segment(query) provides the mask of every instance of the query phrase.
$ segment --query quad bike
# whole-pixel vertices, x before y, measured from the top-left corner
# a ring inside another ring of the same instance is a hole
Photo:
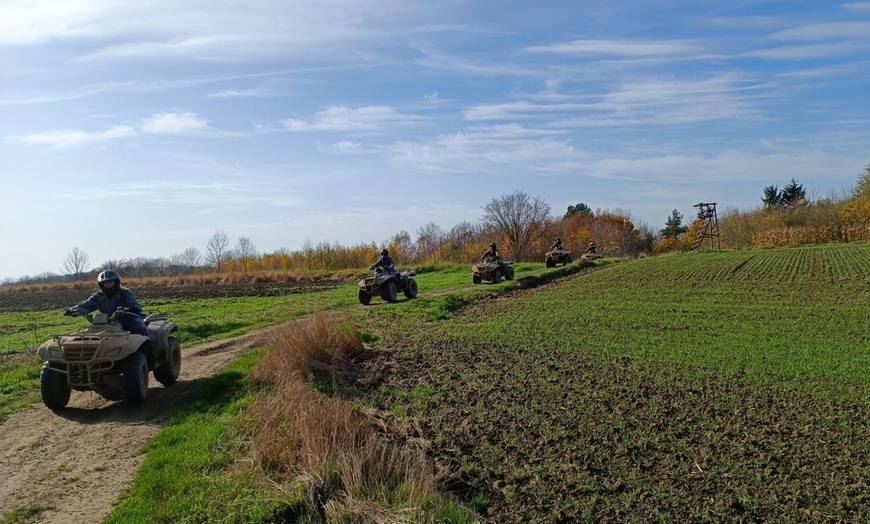
[[[474,284],[479,284],[484,280],[488,280],[494,283],[499,283],[503,277],[506,280],[514,280],[514,273],[513,262],[509,260],[491,258],[487,258],[482,261],[473,267],[472,276],[472,280]]]
[[[416,298],[418,291],[418,286],[416,280],[412,278],[416,273],[412,270],[408,270],[400,272],[388,272],[379,267],[372,275],[367,276],[358,282],[358,298],[360,303],[368,306],[373,296],[380,296],[385,302],[396,302],[399,292],[403,292],[408,299]]]
[[[137,404],[144,401],[148,392],[148,373],[152,370],[156,380],[167,386],[177,381],[181,367],[181,347],[174,335],[177,330],[176,324],[168,319],[173,315],[158,313],[145,317],[148,337],[132,333],[121,328],[120,317],[134,314],[120,309],[110,316],[104,313],[71,315],[86,317],[90,324],[83,331],[62,335],[56,335],[38,348],[37,353],[43,361],[40,379],[42,401],[48,408],[57,411],[65,408],[70,398],[71,390],[104,392],[111,388],[122,388],[128,403]]]
[[[572,262],[571,251],[563,249],[559,249],[550,251],[545,254],[545,263],[547,268],[551,268],[556,266],[559,263],[566,265]]]
[[[580,258],[583,260],[588,261],[592,261],[603,257],[603,255],[595,252],[590,252],[586,251]]]

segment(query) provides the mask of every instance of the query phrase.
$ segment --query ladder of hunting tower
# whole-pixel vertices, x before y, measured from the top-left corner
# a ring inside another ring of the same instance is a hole
[[[690,248],[690,252],[698,251],[701,247],[705,239],[710,238],[710,249],[722,249],[719,240],[719,230],[718,219],[716,209],[716,203],[702,203],[695,204],[693,207],[699,208],[698,219],[702,221],[701,227]]]

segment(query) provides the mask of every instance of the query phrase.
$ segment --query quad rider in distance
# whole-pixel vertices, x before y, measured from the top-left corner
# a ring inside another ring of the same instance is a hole
[[[497,261],[501,260],[501,258],[497,248],[497,244],[494,242],[492,242],[489,247],[489,249],[481,255],[479,259],[482,261],[489,259],[493,259],[493,260]]]
[[[563,242],[561,238],[557,236],[555,242],[551,245],[550,250],[565,250]]]
[[[148,336],[148,332],[144,321],[141,315],[142,307],[131,290],[121,286],[121,277],[115,270],[105,270],[98,275],[97,282],[100,290],[91,295],[88,299],[66,310],[63,315],[72,316],[93,312],[97,310],[110,316],[119,310],[127,313],[119,316],[121,327],[125,330],[138,335]]]

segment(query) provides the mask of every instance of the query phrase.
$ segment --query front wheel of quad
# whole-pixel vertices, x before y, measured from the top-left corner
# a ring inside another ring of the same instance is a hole
[[[479,284],[482,282],[481,277],[477,274],[473,274],[472,280],[473,282],[473,284]]]
[[[566,266],[572,262],[572,259],[570,255],[566,255],[563,259],[563,266]]]
[[[546,268],[550,268],[555,267],[556,263],[552,258],[548,257],[547,257],[545,262]]]
[[[68,384],[65,374],[53,371],[44,366],[41,371],[40,376],[40,386],[42,399],[45,406],[54,411],[58,411],[65,408],[70,398],[71,390]]]
[[[397,299],[397,287],[394,281],[388,281],[385,285],[382,295],[383,300],[390,302],[395,302]]]
[[[128,356],[124,363],[123,374],[124,388],[127,402],[133,404],[138,404],[143,402],[147,396],[148,388],[148,365],[146,357],[143,353],[138,352]]]
[[[173,337],[168,337],[168,362],[154,370],[154,376],[156,380],[165,386],[173,384],[179,378],[181,367],[181,348],[179,342]]]
[[[511,267],[509,267],[506,272],[505,277],[506,280],[510,281],[514,280],[515,272],[514,274],[514,269]]]
[[[418,285],[416,281],[412,278],[408,278],[404,292],[405,296],[409,299],[416,298],[418,293]]]
[[[372,296],[363,289],[359,289],[358,294],[358,298],[360,303],[364,305],[366,305],[370,304]]]
[[[497,284],[501,282],[501,280],[502,274],[500,269],[495,269],[492,273],[492,282],[493,284]]]

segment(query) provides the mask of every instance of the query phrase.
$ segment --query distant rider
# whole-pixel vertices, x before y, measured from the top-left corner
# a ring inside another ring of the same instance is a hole
[[[551,246],[550,250],[564,250],[563,242],[561,238],[557,236],[555,241]]]
[[[480,256],[480,260],[493,259],[497,261],[501,258],[498,251],[496,242],[492,242],[489,247],[489,249]]]
[[[588,253],[595,254],[597,249],[596,246],[595,242],[590,242],[585,252]]]
[[[92,312],[97,310],[110,316],[118,310],[128,313],[118,315],[122,328],[133,333],[148,336],[147,328],[141,315],[142,307],[131,290],[121,286],[121,277],[115,270],[105,270],[98,275],[97,282],[100,290],[91,295],[88,299],[66,310],[63,315],[73,316]]]
[[[374,264],[368,269],[375,270],[381,267],[386,274],[396,275],[395,264],[394,260],[390,257],[387,249],[385,248],[380,252],[381,258]]]

